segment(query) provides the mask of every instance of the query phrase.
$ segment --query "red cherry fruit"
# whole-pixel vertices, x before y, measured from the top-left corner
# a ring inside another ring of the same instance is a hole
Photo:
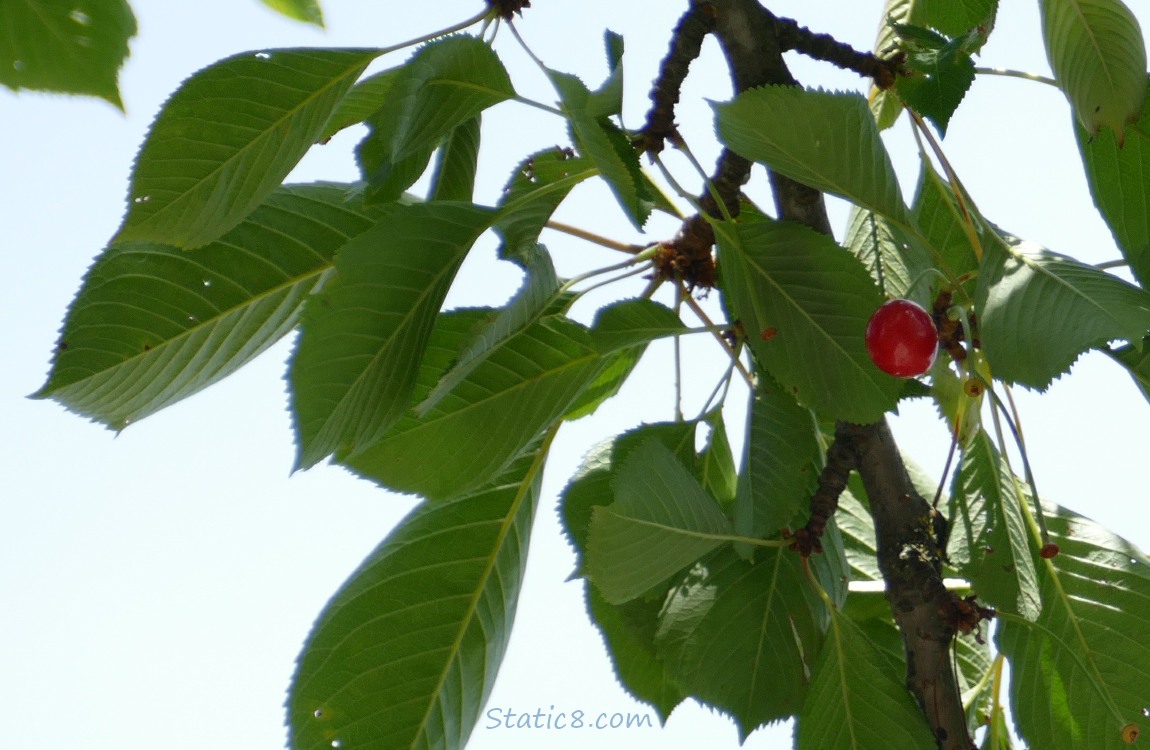
[[[912,377],[920,375],[929,370],[934,361],[938,346],[938,333],[931,316],[919,305],[909,300],[897,299],[885,303],[877,309],[868,322],[865,337],[867,349],[872,361],[884,372],[897,377]]]

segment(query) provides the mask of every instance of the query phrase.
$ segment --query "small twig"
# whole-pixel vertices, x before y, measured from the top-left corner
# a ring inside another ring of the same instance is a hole
[[[637,255],[650,246],[622,243],[586,230],[553,220],[548,220],[545,225],[546,228],[573,236],[604,247],[633,255]]]
[[[985,75],[991,75],[1005,77],[1013,77],[1042,83],[1059,89],[1058,83],[1055,79],[1033,73],[1001,68],[975,67],[975,73]]]
[[[801,553],[804,558],[813,553],[821,553],[823,549],[821,539],[830,518],[837,510],[839,498],[846,487],[851,471],[856,468],[856,458],[849,444],[850,440],[841,430],[836,430],[836,436],[827,451],[825,464],[818,478],[818,486],[810,501],[810,516],[804,528],[794,532],[791,548]]]
[[[718,332],[718,328],[702,308],[689,293],[682,298],[702,323],[713,331],[716,339],[727,352],[749,387],[754,388],[754,378],[747,370],[740,359],[738,351]],[[681,280],[678,286],[682,287]]]
[[[977,260],[981,262],[983,254],[983,249],[974,224],[971,212],[968,208],[965,196],[965,190],[955,171],[928,127],[920,115],[912,110],[908,110],[916,127],[916,132],[921,133],[927,141],[945,172],[957,205],[962,216],[965,231]]]

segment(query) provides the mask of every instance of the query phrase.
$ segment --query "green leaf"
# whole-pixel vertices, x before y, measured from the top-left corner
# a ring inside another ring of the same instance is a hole
[[[614,495],[613,480],[620,467],[634,451],[648,442],[657,441],[671,452],[682,466],[687,467],[693,477],[701,482],[703,477],[699,471],[695,451],[697,421],[682,421],[645,424],[609,439],[593,447],[584,457],[580,467],[563,492],[561,499],[561,513],[565,531],[576,552],[578,573],[585,574],[585,558],[593,508],[602,505]]]
[[[432,326],[455,274],[474,241],[489,226],[493,212],[463,202],[387,206],[380,222],[345,246],[336,258],[336,276],[321,292],[307,301],[301,335],[291,366],[292,404],[299,449],[296,465],[307,469],[334,451],[341,457],[359,452],[375,442],[407,408],[417,372]]]
[[[220,240],[190,251],[148,242],[122,242],[109,246],[90,269],[64,323],[49,379],[35,397],[51,398],[114,429],[120,429],[198,391],[238,369],[295,327],[305,298],[320,287],[329,276],[337,249],[372,225],[379,214],[345,198],[350,186],[317,184],[282,187]]]
[[[775,171],[816,189],[835,194],[881,214],[904,226],[909,219],[893,168],[865,99],[858,95],[805,90],[794,86],[765,86],[741,92],[731,103],[714,104],[720,140],[728,147],[751,160],[764,163]]]
[[[1126,141],[1121,146],[1112,132],[1104,131],[1092,137],[1081,127],[1075,128],[1078,143],[1093,199],[1111,231],[1117,244],[1134,275],[1144,287],[1150,286],[1150,186],[1145,177],[1150,171],[1150,97],[1146,98],[1139,119],[1128,129]]]
[[[905,66],[915,74],[899,77],[895,85],[896,90],[905,103],[932,122],[944,136],[951,117],[975,79],[975,67],[970,55],[960,47],[964,39],[958,38],[937,49],[912,49],[908,55]]]
[[[735,528],[740,535],[757,538],[769,538],[793,522],[795,517],[807,504],[817,481],[821,463],[818,426],[810,410],[799,405],[789,393],[775,384],[766,373],[759,373],[760,387],[751,394],[742,470],[740,474],[734,509]]]
[[[480,144],[480,115],[458,125],[446,136],[441,147],[432,180],[431,199],[446,201],[471,201],[473,196]]]
[[[543,228],[553,213],[574,186],[597,173],[588,159],[576,156],[567,149],[555,148],[533,154],[519,164],[505,186],[499,205],[499,215],[494,227],[504,241],[499,251],[500,257],[514,260],[527,253],[533,252]]]
[[[793,716],[803,704],[813,663],[823,643],[822,623],[827,611],[802,572],[800,556],[783,547],[765,551],[754,564],[741,560],[731,549],[721,550],[695,567],[671,593],[661,613],[656,643],[672,678],[690,695],[735,718],[741,740],[761,724]]]
[[[610,604],[588,579],[584,578],[584,591],[589,614],[602,635],[617,676],[625,688],[636,698],[651,703],[663,721],[685,696],[675,683],[657,652],[655,640],[659,614],[665,595],[633,599],[623,604]],[[635,449],[654,439],[673,452],[681,463],[686,459],[688,467],[694,451],[696,423],[679,422],[645,425],[601,443],[588,452],[579,469],[561,494],[560,509],[564,530],[576,553],[577,575],[585,576],[586,548],[593,509],[613,494],[612,481],[619,467]]]
[[[726,508],[734,501],[737,492],[738,474],[733,453],[728,438],[722,409],[717,409],[705,417],[705,422],[711,427],[706,445],[701,455],[702,484],[709,494]]]
[[[978,270],[979,262],[965,226],[966,222],[959,209],[952,189],[943,177],[937,173],[930,161],[922,160],[914,203],[912,209],[915,221],[951,277],[956,278]],[[991,243],[984,227],[976,226],[982,245]],[[978,218],[972,215],[971,220],[977,222]]]
[[[0,59],[0,83],[12,90],[32,89],[100,97],[123,109],[117,82],[119,69],[129,54],[128,40],[137,34],[136,20],[127,0],[5,0],[0,5]]]
[[[267,6],[287,17],[299,21],[313,24],[321,28],[324,27],[321,7],[318,0],[260,0]]]
[[[329,602],[308,638],[294,675],[288,702],[291,747],[297,750],[329,750],[333,747],[431,747],[462,750],[488,698],[509,639],[523,577],[532,519],[538,501],[543,453],[537,449],[522,456],[488,488],[450,502],[418,507],[381,543]]]
[[[547,316],[562,311],[554,309],[564,298],[560,292],[558,278],[550,257],[544,250],[533,254],[526,263],[526,276],[522,288],[490,322],[479,330],[471,341],[460,353],[453,365],[422,402],[416,404],[415,413],[422,417],[470,376],[472,372],[502,346],[511,344],[515,336]]]
[[[319,136],[342,97],[380,50],[352,49],[281,49],[239,54],[211,65],[186,81],[164,105],[141,148],[132,175],[127,216],[116,237],[118,241],[145,240],[192,248],[216,239],[247,216],[284,179]]]
[[[904,680],[902,674],[853,622],[835,610],[831,610],[831,626],[814,668],[809,691],[798,717],[795,747],[799,750],[869,750],[882,747],[886,750],[917,750],[933,746],[935,740]]]
[[[1133,722],[1146,734],[1147,687],[1150,683],[1150,644],[1144,636],[1150,627],[1150,560],[1135,546],[1084,517],[1067,510],[1048,506],[1046,511],[1051,540],[1060,547],[1060,554],[1037,565],[1043,606],[1042,614],[1034,624],[1017,617],[1005,616],[996,632],[996,644],[1009,660],[1011,669],[1010,694],[1012,712],[1018,728],[1031,747],[1053,750],[1119,750],[1128,746],[1120,737],[1123,726]]]
[[[1126,345],[1112,349],[1108,348],[1102,350],[1127,370],[1145,398],[1150,402],[1150,337],[1145,337],[1142,342],[1141,352],[1132,345]]]
[[[753,221],[735,224],[715,223],[723,287],[735,316],[743,321],[751,348],[761,366],[799,401],[822,417],[864,423],[875,421],[896,403],[902,382],[877,370],[866,352],[864,335],[868,319],[884,299],[860,261],[828,237],[799,224],[787,222]]]
[[[588,103],[588,113],[595,117],[621,116],[623,103],[623,71],[622,60],[625,47],[623,37],[607,29],[604,33],[604,41],[609,71],[609,77],[599,89],[591,94]]]
[[[629,377],[641,358],[645,350],[645,346],[636,346],[607,354],[600,372],[582,391],[562,417],[567,421],[573,421],[594,413],[605,402],[616,395]]]
[[[1035,555],[1021,505],[1030,501],[1022,481],[1013,474],[985,432],[980,432],[964,450],[962,462],[956,477],[949,513],[951,521],[948,555],[960,574],[970,581],[976,593],[1000,611],[1015,613],[1033,622],[1042,610],[1034,561]]]
[[[930,370],[930,394],[934,401],[939,415],[953,435],[957,424],[958,446],[965,448],[982,431],[982,407],[986,398],[984,393],[972,398],[964,389],[968,378],[967,372],[957,373],[951,368],[950,358],[939,357]],[[989,373],[980,352],[976,350],[974,364],[966,363],[989,381]]]
[[[596,314],[593,326],[593,334],[597,347],[603,352],[643,345],[656,339],[690,332],[682,321],[670,308],[648,299],[625,299],[602,308]]]
[[[1139,345],[1150,324],[1150,293],[1084,263],[1020,242],[1016,244],[993,243],[987,247],[976,297],[982,346],[996,379],[1043,389],[1057,376],[1066,371],[1078,355],[1089,348],[1119,338]]]
[[[880,22],[873,49],[877,56],[886,58],[898,51],[898,36],[895,29],[898,24],[912,23],[915,9],[921,7],[923,0],[885,0]],[[892,126],[902,112],[902,104],[895,92],[889,89],[881,90],[872,85],[869,97],[869,108],[879,130],[884,130]]]
[[[910,298],[929,307],[930,284],[935,278],[923,272],[932,265],[930,257],[917,240],[911,237],[898,227],[873,211],[852,206],[848,221],[848,227],[844,243],[845,247],[860,260],[886,296],[894,298]]]
[[[686,696],[674,681],[660,658],[655,644],[659,613],[662,607],[662,598],[643,599],[639,598],[617,605],[609,604],[598,590],[585,580],[584,585],[588,612],[605,640],[615,674],[627,691],[636,698],[652,705],[663,722]]]
[[[325,142],[342,130],[365,121],[382,108],[386,102],[392,86],[401,74],[403,67],[384,70],[363,78],[350,88],[331,115],[321,134],[320,142]]]
[[[1113,131],[1119,144],[1123,143],[1126,124],[1136,120],[1142,108],[1146,92],[1147,58],[1145,44],[1136,18],[1121,0],[1040,0],[1044,41],[1048,59],[1059,85],[1071,103],[1080,124],[1093,136],[1105,126]]]
[[[998,0],[919,0],[914,5],[914,10],[908,22],[933,28],[951,37],[957,37],[965,34],[979,25],[993,25],[998,6]]]
[[[369,184],[367,195],[371,201],[385,202],[394,200],[416,181],[425,169],[432,153],[443,137],[484,110],[516,95],[508,75],[493,49],[479,39],[466,34],[439,39],[424,46],[401,68],[386,93],[382,107],[367,119],[369,132],[357,149],[357,155],[364,178]]]
[[[610,604],[620,604],[636,597],[661,583],[730,539],[730,524],[717,503],[662,444],[652,439],[631,453],[616,474],[612,483],[614,502],[609,505],[596,507],[592,513],[588,543],[588,570],[592,581]]]
[[[851,571],[851,580],[882,581],[883,577],[877,563],[877,546],[873,519],[867,506],[868,500],[861,480],[856,473],[852,473],[847,487],[840,497],[835,519],[842,534],[845,552]],[[853,593],[848,602],[855,598]]]
[[[602,114],[602,99],[596,99],[583,83],[573,75],[554,71],[547,71],[561,98],[563,110],[568,119],[573,140],[581,153],[593,163],[636,229],[641,230],[657,200],[639,166],[639,154],[623,131]]]
[[[451,497],[480,485],[498,473],[536,437],[563,416],[608,363],[593,347],[588,329],[562,316],[548,316],[527,327],[490,353],[472,372],[421,417],[410,412],[364,451],[341,461],[358,473],[397,491],[418,493],[435,500]],[[418,391],[412,402],[419,403]]]

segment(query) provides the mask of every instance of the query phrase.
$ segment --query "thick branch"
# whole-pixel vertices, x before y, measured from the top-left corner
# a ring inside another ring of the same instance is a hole
[[[660,71],[650,95],[653,106],[649,112],[643,132],[642,149],[655,153],[662,150],[664,140],[668,138],[677,139],[674,121],[674,109],[679,100],[681,87],[688,73],[690,64],[699,56],[704,38],[713,28],[713,15],[708,6],[692,6],[682,17],[674,29],[670,49],[660,66]]]
[[[887,598],[903,638],[907,661],[907,681],[931,727],[941,750],[969,750],[974,747],[968,731],[949,651],[955,630],[957,600],[943,585],[940,570],[940,555],[929,504],[915,491],[885,420],[871,425],[838,424],[836,441],[852,454],[868,495],[875,524],[879,563],[885,580]],[[753,0],[692,0],[693,7],[709,6],[714,12],[715,32],[726,55],[737,91],[768,84],[796,85],[782,58],[779,19]],[[771,172],[778,217],[802,223],[824,233],[831,234],[822,194],[811,188]]]

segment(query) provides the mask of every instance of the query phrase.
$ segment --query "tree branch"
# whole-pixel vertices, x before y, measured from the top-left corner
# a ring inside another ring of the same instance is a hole
[[[907,685],[916,697],[942,750],[969,750],[975,746],[970,738],[950,655],[950,645],[958,627],[960,600],[946,590],[941,577],[940,553],[929,505],[914,489],[885,420],[867,425],[838,424],[836,431],[836,451],[849,452],[862,479],[875,523],[879,565],[886,583],[886,595],[903,638],[907,662]],[[708,7],[714,12],[714,30],[728,61],[736,91],[764,85],[797,85],[782,59],[781,21],[754,0],[692,0],[692,8]],[[779,218],[800,222],[826,234],[831,234],[822,194],[772,171],[770,175]]]

